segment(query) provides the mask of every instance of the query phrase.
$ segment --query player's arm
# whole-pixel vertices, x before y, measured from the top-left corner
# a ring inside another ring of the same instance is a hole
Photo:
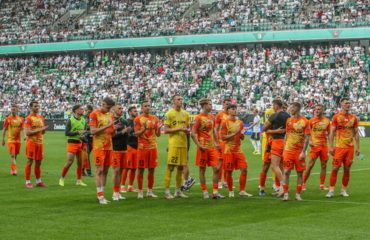
[[[267,121],[262,128],[263,131],[267,133],[269,133],[267,131],[272,129],[273,125],[270,121]]]
[[[6,133],[8,129],[9,128],[5,127],[3,128],[2,137],[2,146],[6,145],[5,144],[5,139]]]
[[[129,132],[131,131],[131,127],[129,126],[128,125],[125,121],[121,121],[120,124],[120,125],[124,127],[123,128],[121,131],[117,131],[117,129],[115,135],[113,135],[113,138],[116,138],[124,136],[124,137],[128,139],[129,137]]]
[[[33,130],[35,131],[30,130],[30,128],[25,128],[24,131],[26,136],[31,136],[41,132],[42,134],[45,133],[45,132],[48,127],[49,126],[45,126],[37,130]]]
[[[109,128],[113,125],[113,121],[111,121],[108,125],[98,128],[96,126],[92,125],[90,125],[90,131],[92,135],[96,135],[96,134],[100,133]]]
[[[140,120],[135,118],[135,129],[134,127],[135,131],[135,136],[138,137],[140,137],[147,129],[147,125],[145,121],[142,125],[140,122]]]
[[[213,130],[214,139],[216,148],[218,149],[216,150],[221,150],[221,148],[219,142],[218,136],[218,132],[215,127]]]
[[[179,132],[181,131],[186,133],[190,130],[186,127],[185,127],[177,129],[172,129],[168,124],[164,124],[164,133],[167,134]]]
[[[71,132],[72,126],[70,125],[72,125],[70,120],[68,120],[65,131],[65,136],[75,136],[83,133],[87,131],[86,130],[82,130],[75,132]]]
[[[161,129],[163,126],[164,125],[163,120],[160,120],[157,126],[156,132],[155,133],[157,137],[160,137],[161,133]]]
[[[195,129],[193,128],[191,132],[191,136],[194,142],[201,151],[207,150],[199,143],[197,136],[197,129]]]
[[[331,126],[329,136],[329,150],[330,154],[334,156],[334,137],[336,129],[336,127],[335,126]]]
[[[223,141],[225,141],[232,138],[238,134],[240,130],[240,126],[239,125],[237,129],[234,133],[228,134],[226,134],[221,131],[221,136]]]
[[[356,127],[352,130],[354,131],[353,134],[356,144],[356,148],[355,153],[356,156],[360,154],[360,143],[359,132],[358,127]]]
[[[304,145],[302,151],[302,152],[299,157],[299,160],[302,161],[305,159],[306,151],[308,146],[310,142],[310,134],[305,134],[305,138]]]

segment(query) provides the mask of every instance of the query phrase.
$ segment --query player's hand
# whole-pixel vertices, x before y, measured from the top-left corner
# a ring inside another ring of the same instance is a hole
[[[241,129],[239,125],[236,130],[235,135],[239,133]]]
[[[78,134],[82,134],[86,132],[88,130],[82,130],[78,131]]]
[[[244,135],[248,130],[249,129],[243,128],[241,132],[242,135]]]
[[[143,124],[144,129],[146,130],[147,128],[147,123],[145,121]]]
[[[332,147],[329,148],[329,152],[333,157],[334,155],[334,148]]]
[[[110,128],[114,123],[115,122],[111,121],[110,122],[107,126],[106,124],[106,128]]]
[[[125,128],[122,130],[122,132],[123,134],[131,131],[131,127],[129,126]]]
[[[202,152],[206,150],[207,149],[202,146],[198,146],[198,147]]]
[[[309,141],[309,145],[310,147],[314,147],[314,143],[311,141]]]
[[[282,127],[279,128],[275,130],[277,134],[282,134],[286,132],[286,130]]]
[[[360,148],[356,148],[355,154],[356,156],[360,155]]]
[[[162,120],[158,123],[158,127],[159,129],[163,127],[164,125],[164,121]]]
[[[166,147],[166,152],[170,151],[169,150],[169,146]]]
[[[218,151],[221,151],[221,147],[220,144],[216,143],[216,145],[215,146]]]
[[[189,129],[185,127],[184,127],[179,130],[186,133],[190,132],[189,131]]]
[[[302,152],[299,156],[299,161],[304,161],[305,159],[305,157],[306,153],[304,152]]]
[[[47,125],[43,127],[43,131],[45,131],[50,127]]]
[[[2,146],[5,146],[5,142],[6,141],[2,140]]]

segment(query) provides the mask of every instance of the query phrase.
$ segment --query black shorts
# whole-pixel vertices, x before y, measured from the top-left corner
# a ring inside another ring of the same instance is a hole
[[[258,141],[260,140],[260,133],[258,132],[253,132],[251,136],[251,139]]]

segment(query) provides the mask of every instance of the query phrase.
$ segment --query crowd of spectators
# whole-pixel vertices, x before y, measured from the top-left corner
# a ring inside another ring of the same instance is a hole
[[[313,0],[219,0],[207,6],[194,10],[190,16],[184,15],[195,0],[154,0],[150,1],[136,0],[125,1],[121,0],[89,0],[89,14],[78,19],[72,18],[54,23],[69,9],[87,0],[66,0],[14,1],[6,0],[1,6],[0,41],[2,45],[69,41],[80,40],[92,40],[137,37],[146,37],[187,34],[227,33],[237,31],[269,31],[274,30],[328,28],[347,27],[359,27],[370,26],[370,0],[359,0],[354,2],[346,0]]]
[[[364,117],[370,110],[369,60],[362,46],[338,45],[335,46],[300,46],[292,48],[277,48],[279,47],[253,49],[241,48],[197,50],[191,49],[169,54],[152,54],[148,52],[119,52],[111,51],[103,54],[97,53],[92,56],[60,55],[46,58],[26,57],[28,58],[8,57],[0,59],[0,110],[7,111],[12,103],[17,103],[22,111],[27,109],[27,105],[32,98],[40,101],[43,111],[47,114],[70,111],[72,106],[77,103],[99,105],[102,98],[109,96],[126,106],[139,103],[145,99],[150,99],[156,111],[165,111],[170,107],[171,97],[175,93],[183,95],[186,101],[185,109],[197,112],[197,100],[201,97],[211,98],[214,105],[220,105],[223,98],[230,98],[241,107],[240,111],[250,111],[254,106],[263,110],[267,108],[273,97],[281,96],[289,102],[300,101],[304,104],[303,112],[310,112],[315,103],[325,104],[328,113],[337,111],[340,98],[347,95],[353,102],[353,112]]]

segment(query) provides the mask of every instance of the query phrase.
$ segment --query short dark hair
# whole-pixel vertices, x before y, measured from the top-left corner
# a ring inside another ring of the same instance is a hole
[[[211,100],[207,98],[203,98],[199,100],[199,105],[202,107],[209,102],[211,102]]]
[[[172,97],[172,101],[174,101],[175,97],[179,96],[180,97],[182,96],[178,94],[174,94]]]
[[[227,98],[225,98],[222,103],[229,102],[231,102],[231,99]]]
[[[340,102],[341,103],[344,101],[349,101],[350,99],[346,97],[345,97],[341,99]]]
[[[285,100],[283,103],[283,107],[288,107],[288,104]]]
[[[94,109],[92,105],[86,105],[86,109],[92,112]]]
[[[289,105],[291,105],[298,108],[300,110],[302,106],[301,103],[297,102],[293,102]]]
[[[232,108],[237,108],[237,105],[235,104],[229,104],[226,109],[227,110],[231,109]]]
[[[128,108],[127,112],[129,112],[133,110],[133,109],[137,109],[136,108],[135,106],[132,106]]]
[[[72,112],[75,113],[75,111],[81,107],[83,105],[78,104],[76,105],[74,105],[72,109]]]
[[[107,97],[103,99],[103,102],[107,104],[109,106],[114,106],[115,104],[114,100],[111,98]]]
[[[281,109],[283,107],[283,103],[282,100],[278,99],[274,99],[272,102],[272,104],[278,105]]]
[[[145,103],[149,103],[149,101],[145,100],[141,103],[141,106],[145,105],[143,104]]]
[[[38,102],[36,101],[31,101],[29,104],[30,109],[32,106],[33,108],[33,104],[38,104]]]

